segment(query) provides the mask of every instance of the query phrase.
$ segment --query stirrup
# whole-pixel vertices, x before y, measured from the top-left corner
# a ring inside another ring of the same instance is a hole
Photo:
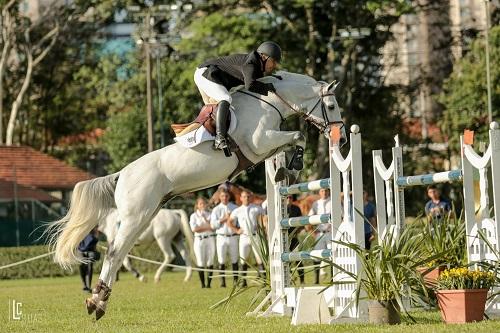
[[[214,143],[214,148],[217,150],[223,150],[224,153],[226,157],[228,157],[232,156],[230,149],[227,143],[227,139],[225,137],[221,136],[216,136]]]

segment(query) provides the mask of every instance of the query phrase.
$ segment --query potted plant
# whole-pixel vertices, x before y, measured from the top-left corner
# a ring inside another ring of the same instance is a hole
[[[442,220],[433,220],[430,222],[426,222],[426,219],[422,219],[417,223],[421,226],[424,239],[424,257],[428,257],[441,252],[443,255],[428,263],[426,266],[417,269],[423,275],[427,286],[433,288],[436,286],[437,278],[446,268],[463,267],[467,262],[465,230],[465,223],[460,217],[456,218],[454,214],[449,214]]]
[[[357,304],[362,299],[369,299],[368,311],[370,323],[383,324],[381,323],[395,324],[400,322],[400,313],[404,312],[413,320],[406,310],[406,303],[402,299],[408,299],[423,304],[429,299],[422,275],[415,268],[423,266],[443,254],[439,253],[428,257],[424,254],[424,237],[418,228],[409,225],[399,233],[387,233],[383,240],[378,244],[374,245],[368,250],[357,244],[338,241],[334,241],[334,248],[338,245],[352,249],[357,255],[362,266],[361,274],[355,274],[330,261],[336,271],[347,275],[356,282],[355,300]],[[335,284],[347,283],[349,282],[331,282]]]
[[[443,272],[439,277],[437,281],[437,290],[436,295],[443,320],[447,323],[463,323],[475,321],[480,321],[483,319],[488,290],[491,288],[495,281],[495,277],[494,273],[477,270],[470,270],[466,268],[452,268]]]

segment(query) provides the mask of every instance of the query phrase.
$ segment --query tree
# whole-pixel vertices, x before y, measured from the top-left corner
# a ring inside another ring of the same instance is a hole
[[[24,116],[25,122],[20,122],[19,115],[23,110],[27,114],[31,105],[36,109],[39,103],[30,103],[34,100],[41,101],[40,97],[49,85],[44,86],[42,81],[34,90],[32,86],[39,72],[48,71],[57,74],[64,71],[65,60],[82,56],[89,40],[96,37],[97,29],[101,28],[102,19],[108,17],[113,13],[111,5],[115,5],[117,1],[109,0],[103,1],[96,5],[84,0],[78,0],[69,4],[58,2],[54,2],[41,8],[42,11],[39,16],[28,16],[24,13],[19,11],[19,6],[13,6],[10,1],[2,10],[3,22],[8,23],[3,25],[3,42],[2,57],[0,61],[0,79],[2,83],[0,91],[7,92],[6,100],[11,104],[5,140],[6,144],[11,145],[15,140],[14,135],[18,132],[20,138],[17,142],[22,143],[34,133],[23,133],[23,130],[29,130],[27,124],[27,116]],[[46,57],[58,48],[60,57]],[[4,80],[3,75],[7,69],[9,73],[9,80]],[[6,62],[10,59],[14,59],[13,64],[7,67]],[[26,95],[31,95],[27,106],[26,103]],[[0,105],[3,105],[4,99],[0,95]],[[48,59],[50,64],[44,67],[44,62]],[[0,114],[3,126],[3,119]]]
[[[450,138],[449,143],[455,153],[459,153],[459,137],[458,133],[462,133],[465,128],[471,129],[477,132],[479,140],[486,140],[488,131],[487,95],[486,78],[485,43],[485,38],[481,36],[473,42],[469,53],[455,64],[452,74],[445,82],[443,91],[439,97],[439,101],[445,106],[444,116],[440,124],[443,131]],[[493,119],[498,119],[500,107],[500,67],[496,64],[500,63],[500,26],[494,26],[490,32],[490,50],[492,103]]]

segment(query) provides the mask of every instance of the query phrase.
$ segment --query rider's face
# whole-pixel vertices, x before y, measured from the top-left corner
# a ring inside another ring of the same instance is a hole
[[[278,66],[278,64],[273,58],[269,57],[265,63],[265,67],[264,70],[265,74],[269,74],[276,70]]]

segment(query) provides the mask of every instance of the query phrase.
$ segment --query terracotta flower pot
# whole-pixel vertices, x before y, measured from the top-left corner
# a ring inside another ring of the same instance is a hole
[[[417,269],[423,276],[425,285],[430,288],[434,288],[437,284],[437,280],[440,274],[445,270],[445,266],[441,266],[434,269],[430,271],[426,274],[423,273],[428,270],[428,268],[422,267]]]
[[[377,301],[373,300],[369,302],[368,308],[369,316],[369,322],[375,324],[400,324],[400,315],[397,309],[397,304],[395,300],[389,301]]]
[[[464,289],[460,290],[437,290],[436,295],[443,320],[447,323],[463,323],[476,321],[480,321],[483,319],[488,289]]]

